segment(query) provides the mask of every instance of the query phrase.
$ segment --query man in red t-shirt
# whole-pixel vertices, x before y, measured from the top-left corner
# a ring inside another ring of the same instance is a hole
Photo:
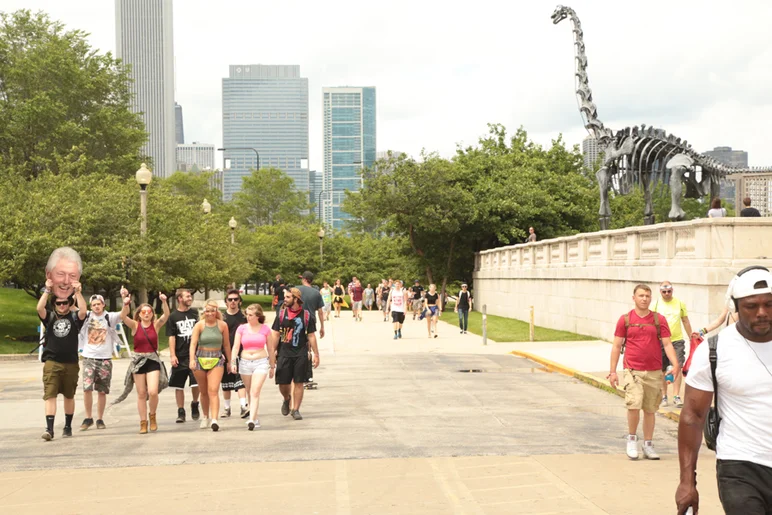
[[[680,373],[680,369],[674,348],[671,343],[669,326],[664,316],[649,310],[652,295],[649,286],[639,284],[634,289],[633,299],[636,307],[626,315],[621,316],[617,322],[611,354],[609,379],[611,386],[616,388],[619,383],[616,371],[622,348],[625,342],[625,352],[623,356],[625,403],[628,410],[627,414],[629,433],[627,440],[627,456],[631,459],[638,459],[637,429],[640,417],[640,409],[644,412],[643,432],[644,436],[643,454],[646,459],[660,459],[653,447],[652,441],[655,424],[655,416],[660,403],[660,391],[662,379],[662,348],[670,361],[674,364],[673,375],[677,377]]]
[[[350,290],[350,294],[352,302],[352,310],[354,315],[355,321],[362,321],[362,315],[363,289],[360,281],[355,277],[351,286]]]

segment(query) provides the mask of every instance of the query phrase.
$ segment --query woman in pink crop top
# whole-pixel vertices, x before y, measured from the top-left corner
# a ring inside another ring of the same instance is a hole
[[[258,417],[259,396],[266,377],[274,377],[275,361],[275,353],[272,347],[270,328],[264,324],[265,316],[259,304],[252,304],[245,309],[247,323],[239,326],[236,332],[233,349],[231,354],[232,360],[230,366],[233,373],[239,372],[249,394],[250,415],[246,425],[250,431],[260,427]],[[237,358],[241,349],[241,357]]]

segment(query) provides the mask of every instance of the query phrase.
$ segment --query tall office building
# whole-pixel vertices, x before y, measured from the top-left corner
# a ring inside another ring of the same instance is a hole
[[[184,144],[184,130],[183,119],[182,106],[175,102],[175,137],[177,145]]]
[[[598,160],[601,156],[601,154],[597,140],[592,135],[588,135],[582,142],[582,150],[584,161],[584,167],[589,171],[594,172],[597,167]]]
[[[321,208],[320,195],[323,191],[323,173],[312,169],[309,173],[309,202],[315,205],[314,212],[317,217],[321,219]]]
[[[214,144],[210,144],[194,142],[190,144],[178,144],[176,150],[177,170],[187,172],[197,172],[209,169],[214,170],[215,148]]]
[[[710,156],[726,165],[739,168],[748,167],[748,152],[740,150],[733,150],[731,147],[725,146],[715,147],[713,150],[704,152],[704,154]],[[729,178],[724,178],[720,180],[720,198],[725,201],[735,202],[736,182]],[[735,208],[739,207],[735,204]]]
[[[376,92],[374,87],[334,87],[323,89],[324,170],[324,189],[330,194],[325,194],[322,198],[324,223],[336,229],[342,228],[345,220],[351,217],[341,209],[346,190],[357,191],[362,187],[361,169],[371,167],[376,159]]]
[[[229,168],[224,171],[223,198],[230,201],[234,193],[240,191],[243,177],[249,174],[251,169],[273,167],[281,170],[293,179],[297,191],[309,191],[308,102],[308,79],[300,77],[299,65],[230,65],[228,77],[222,79],[223,144],[226,159],[230,162]]]
[[[176,167],[175,111],[174,102],[174,70],[172,0],[115,0],[116,40],[116,56],[130,67],[130,75],[133,81],[129,86],[134,97],[134,111],[141,113],[149,136],[142,152],[152,158],[152,169],[154,176],[165,177],[173,173]]]

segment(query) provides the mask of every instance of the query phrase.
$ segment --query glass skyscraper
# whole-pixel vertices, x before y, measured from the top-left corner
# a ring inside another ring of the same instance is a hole
[[[223,146],[225,150],[225,159],[230,161],[230,167],[223,172],[223,198],[227,201],[232,199],[233,194],[241,189],[242,178],[258,167],[258,152],[260,168],[274,167],[281,170],[294,180],[296,190],[309,192],[308,101],[308,78],[300,78],[299,65],[230,65],[228,77],[222,79]]]
[[[326,225],[340,230],[350,215],[341,210],[346,190],[357,191],[362,187],[361,169],[371,167],[376,159],[376,93],[374,87],[336,87],[323,89],[324,171],[324,192],[322,196],[323,220]]]

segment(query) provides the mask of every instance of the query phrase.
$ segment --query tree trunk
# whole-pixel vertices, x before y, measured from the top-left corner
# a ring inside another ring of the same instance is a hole
[[[441,290],[442,305],[443,311],[445,307],[446,289],[449,274],[451,273],[452,258],[455,241],[455,236],[451,238],[449,249],[448,252],[448,256],[445,275],[443,279]]]

